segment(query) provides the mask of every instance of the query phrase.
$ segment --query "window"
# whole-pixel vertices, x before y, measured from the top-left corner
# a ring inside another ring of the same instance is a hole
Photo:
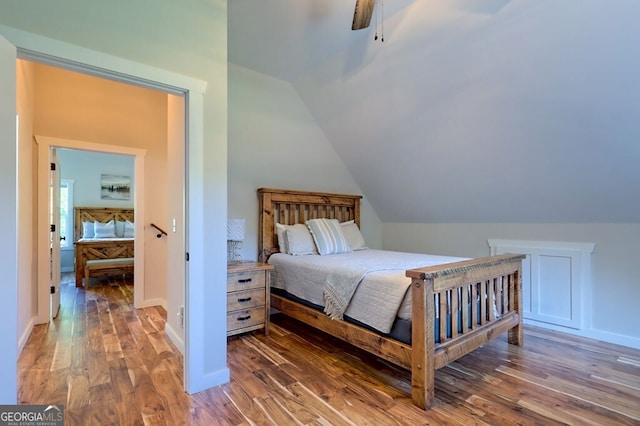
[[[60,201],[59,205],[60,209],[60,219],[59,223],[60,231],[60,247],[63,248],[73,247],[74,232],[73,217],[73,190],[74,180],[68,179],[61,179],[60,188]]]

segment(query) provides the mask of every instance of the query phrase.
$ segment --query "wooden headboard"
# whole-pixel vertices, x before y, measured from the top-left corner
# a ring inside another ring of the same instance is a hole
[[[74,226],[74,241],[78,240],[82,237],[83,221],[107,223],[111,220],[118,221],[127,221],[134,222],[134,208],[98,207],[75,207]]]
[[[353,195],[264,188],[257,189],[259,200],[258,254],[261,261],[266,261],[271,254],[279,251],[276,231],[275,227],[276,223],[288,224],[305,223],[307,219],[324,218],[335,218],[342,222],[350,220],[354,220],[356,224],[360,227],[360,201],[363,196]]]

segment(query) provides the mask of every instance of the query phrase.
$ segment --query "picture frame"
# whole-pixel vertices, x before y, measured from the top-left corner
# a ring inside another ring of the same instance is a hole
[[[101,174],[101,199],[106,200],[129,200],[131,196],[131,180],[130,176],[117,175],[111,174]]]

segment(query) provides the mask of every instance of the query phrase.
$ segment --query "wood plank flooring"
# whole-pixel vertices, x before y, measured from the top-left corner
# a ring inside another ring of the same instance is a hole
[[[166,312],[160,307],[132,310],[133,286],[126,279],[104,279],[89,289],[77,289],[71,281],[62,286],[62,303],[59,317],[47,325],[36,326],[18,361],[19,402],[25,404],[65,404],[66,425],[403,425],[548,425],[563,424],[586,425],[640,425],[640,351],[531,327],[525,327],[525,345],[521,348],[508,345],[504,335],[436,373],[436,402],[430,411],[419,410],[410,402],[410,378],[407,372],[281,315],[274,316],[269,337],[259,332],[228,338],[228,361],[232,382],[194,395],[186,395],[182,389],[182,357],[164,334]]]

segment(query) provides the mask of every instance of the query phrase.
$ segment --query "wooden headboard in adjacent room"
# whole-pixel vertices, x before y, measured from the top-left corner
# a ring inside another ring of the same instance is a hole
[[[259,225],[258,252],[260,260],[265,261],[271,254],[279,251],[275,223],[288,224],[305,223],[306,220],[318,218],[335,218],[342,222],[352,220],[360,227],[360,201],[363,196],[355,195],[263,188],[257,189],[259,200]]]
[[[111,220],[118,221],[127,221],[134,222],[134,208],[101,207],[75,207],[74,226],[74,242],[82,238],[83,222],[95,222],[106,223]]]

